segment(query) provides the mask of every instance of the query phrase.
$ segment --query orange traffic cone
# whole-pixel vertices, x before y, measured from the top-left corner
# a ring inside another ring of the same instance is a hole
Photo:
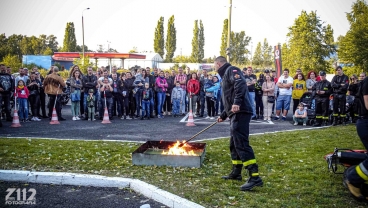
[[[105,124],[111,123],[110,119],[109,121],[109,116],[108,112],[107,107],[105,107],[103,121],[100,123]]]
[[[14,112],[13,119],[11,127],[21,127],[19,119],[17,110],[15,108]]]
[[[194,123],[193,115],[192,110],[190,110],[188,120],[186,126],[196,126]]]
[[[52,117],[50,123],[51,124],[60,124],[59,120],[58,122],[58,117],[57,116],[55,107],[53,108]]]

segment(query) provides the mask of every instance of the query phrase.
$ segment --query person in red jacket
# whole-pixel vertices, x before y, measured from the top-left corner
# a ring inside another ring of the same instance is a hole
[[[187,93],[188,99],[191,99],[191,106],[192,112],[196,112],[196,104],[198,97],[198,96],[200,89],[200,84],[198,78],[197,80],[197,75],[196,73],[192,73],[191,75],[191,79],[187,82]],[[193,116],[196,117],[196,115]]]
[[[26,122],[30,121],[28,119],[29,110],[28,112],[28,99],[29,93],[28,89],[25,85],[24,81],[19,79],[16,90],[16,95],[18,103],[19,109],[18,108],[19,114],[19,118],[21,122]]]

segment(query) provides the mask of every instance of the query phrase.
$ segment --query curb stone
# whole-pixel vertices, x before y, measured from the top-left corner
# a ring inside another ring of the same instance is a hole
[[[169,207],[176,208],[205,208],[200,205],[188,200],[163,190],[157,187],[142,181],[135,179],[115,177],[111,177],[96,175],[82,174],[62,172],[34,172],[30,171],[8,170],[0,170],[0,180],[7,181],[50,184],[67,185],[89,186],[100,187],[106,187],[129,188],[147,197],[165,205]]]

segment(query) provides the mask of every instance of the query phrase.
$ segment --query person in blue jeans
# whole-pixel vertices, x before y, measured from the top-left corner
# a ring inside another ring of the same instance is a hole
[[[162,111],[163,105],[165,101],[167,88],[168,88],[168,84],[165,78],[164,73],[162,70],[159,74],[159,76],[157,77],[155,85],[157,93],[157,110],[158,118],[164,118],[163,114],[162,116]]]
[[[145,83],[145,87],[142,91],[141,89],[142,105],[141,103],[142,107],[141,120],[144,120],[145,114],[147,115],[147,119],[150,120],[150,101],[153,95],[153,93],[151,89],[149,87],[149,83]]]
[[[182,103],[183,101],[184,103],[184,92],[182,88],[180,86],[180,82],[176,82],[176,87],[173,88],[171,96],[171,102],[173,105],[173,117],[176,117],[180,115],[180,107]]]
[[[274,120],[278,120],[280,119],[280,115],[282,115],[282,121],[285,121],[286,119],[287,114],[290,107],[291,98],[292,96],[292,92],[293,78],[289,76],[289,71],[288,69],[284,69],[283,76],[281,76],[278,80],[277,85],[279,89],[279,96],[277,97],[276,106],[276,114]],[[284,108],[283,112],[280,111]]]

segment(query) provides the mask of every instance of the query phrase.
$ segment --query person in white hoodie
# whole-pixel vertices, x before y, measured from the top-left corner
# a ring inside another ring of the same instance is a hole
[[[184,91],[180,86],[180,82],[178,80],[176,83],[176,87],[173,88],[171,98],[171,102],[173,105],[173,114],[172,112],[173,117],[176,117],[180,115],[179,113],[181,104],[182,104],[185,96],[185,92]]]

